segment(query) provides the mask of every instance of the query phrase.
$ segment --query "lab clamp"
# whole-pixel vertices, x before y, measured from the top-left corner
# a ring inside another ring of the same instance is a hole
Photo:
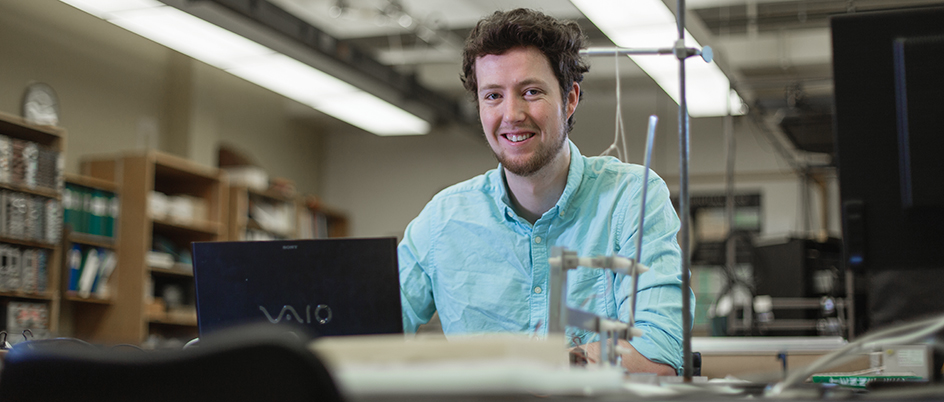
[[[600,364],[617,365],[618,356],[629,352],[617,344],[619,339],[630,340],[634,337],[644,335],[641,329],[634,327],[634,305],[631,309],[630,319],[626,322],[603,317],[580,309],[567,306],[566,300],[567,288],[567,271],[581,267],[609,269],[619,274],[633,276],[634,295],[638,276],[649,268],[631,259],[619,256],[591,257],[578,257],[576,252],[560,247],[554,247],[549,262],[551,268],[550,279],[551,294],[550,292],[549,333],[564,333],[565,327],[570,326],[600,333]]]

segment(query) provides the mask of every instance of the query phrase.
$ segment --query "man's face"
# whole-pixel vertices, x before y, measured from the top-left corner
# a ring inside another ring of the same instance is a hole
[[[535,47],[517,47],[499,55],[487,55],[477,58],[474,68],[479,89],[477,95],[480,117],[486,138],[500,163],[511,173],[521,176],[530,176],[548,164],[563,149],[567,135],[567,120],[576,108],[579,90],[579,85],[575,82],[564,103],[561,94],[560,87],[547,58]]]

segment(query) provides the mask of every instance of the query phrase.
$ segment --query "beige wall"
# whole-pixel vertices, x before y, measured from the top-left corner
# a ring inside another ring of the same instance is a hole
[[[352,234],[356,236],[400,236],[408,223],[434,194],[449,185],[472,177],[498,165],[477,126],[460,132],[440,132],[420,137],[380,138],[366,134],[335,132],[325,135],[325,147],[331,151],[325,155],[322,188],[326,201],[355,211],[351,221]],[[811,236],[819,233],[819,197],[812,197],[810,207],[801,197],[802,183],[775,151],[769,139],[745,118],[737,118],[735,124],[737,192],[761,193],[763,204],[763,237],[802,236],[805,228],[801,219],[809,208],[817,220],[807,231]],[[622,96],[624,121],[631,162],[642,163],[645,144],[645,132],[649,115],[656,114],[659,120],[652,162],[652,168],[665,179],[671,191],[677,193],[679,186],[679,169],[677,105],[653,84],[637,83],[626,87]],[[690,148],[690,194],[723,194],[725,165],[723,130],[723,119],[719,118],[691,119]],[[585,155],[597,155],[607,148],[614,138],[615,112],[611,101],[615,95],[609,80],[586,84],[588,92],[577,108],[577,123],[571,138]],[[838,210],[830,206],[833,215],[828,230],[835,236],[839,235]],[[833,190],[831,202],[838,204],[838,194]]]
[[[204,64],[193,60],[55,0],[0,0],[0,111],[19,115],[22,92],[31,81],[47,82],[57,91],[61,106],[60,125],[67,130],[66,171],[77,174],[82,157],[140,149],[153,148],[180,155],[206,165],[216,165],[218,144],[225,143],[243,151],[272,175],[293,179],[302,192],[316,193],[321,139],[318,127],[308,122],[317,113],[299,114],[300,107],[279,95]]]

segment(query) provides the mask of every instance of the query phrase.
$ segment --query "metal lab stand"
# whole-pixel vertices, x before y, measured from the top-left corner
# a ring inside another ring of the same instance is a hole
[[[714,58],[710,46],[699,49],[685,47],[684,41],[685,27],[685,0],[677,0],[677,24],[678,38],[673,47],[642,49],[616,48],[591,48],[581,53],[589,56],[612,55],[673,55],[679,60],[679,75],[680,89],[678,118],[679,122],[680,174],[679,207],[681,224],[680,233],[687,233],[690,225],[689,208],[689,119],[686,95],[686,80],[685,61],[688,57],[699,55],[708,63]],[[691,284],[690,272],[691,266],[691,259],[688,236],[682,236],[680,242],[682,266],[682,312],[684,373],[685,381],[690,383],[693,373],[691,341],[691,330],[693,319],[691,312],[691,298],[687,297]],[[566,301],[562,299],[567,295],[556,293],[560,299],[562,308],[566,308]],[[635,310],[635,291],[632,306]],[[550,314],[555,314],[553,303]],[[559,320],[559,325],[567,325]],[[634,310],[631,314],[636,315]],[[556,290],[552,285],[552,290]]]

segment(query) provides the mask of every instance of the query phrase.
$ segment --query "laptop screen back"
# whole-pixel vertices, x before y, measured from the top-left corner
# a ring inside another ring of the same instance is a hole
[[[356,238],[309,240],[216,242],[197,242],[192,244],[199,330],[201,336],[224,327],[255,322],[298,325],[314,336],[323,336],[402,333],[402,322],[395,238],[357,239]]]

